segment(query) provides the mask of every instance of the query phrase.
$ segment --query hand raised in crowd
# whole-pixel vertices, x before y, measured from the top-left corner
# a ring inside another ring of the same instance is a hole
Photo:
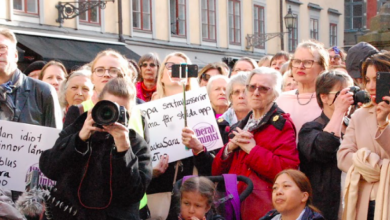
[[[182,129],[182,143],[187,147],[193,150],[194,155],[195,154],[203,150],[203,146],[196,136],[194,131],[188,127],[186,127]]]
[[[128,150],[129,149],[131,145],[129,137],[129,129],[120,123],[116,122],[112,124],[107,126],[103,126],[104,130],[112,136],[113,136],[116,148],[117,148],[117,152],[123,152]]]
[[[386,101],[389,101],[390,103],[390,96],[386,96],[382,98],[384,101],[379,103],[380,104],[376,104],[376,110],[377,122],[379,126],[382,126],[386,124],[389,119],[388,119],[390,112],[390,105],[385,102]]]
[[[86,120],[85,120],[82,128],[79,133],[79,136],[82,141],[87,141],[90,137],[92,133],[92,132],[99,131],[97,132],[102,132],[105,130],[98,127],[94,126],[94,120],[92,119],[92,115],[91,111],[92,110],[88,111]]]
[[[154,167],[153,168],[153,178],[155,178],[163,174],[164,174],[168,167],[169,156],[165,154],[164,155],[160,157],[158,164]]]
[[[338,112],[344,115],[349,109],[352,104],[354,103],[353,95],[350,91],[349,93],[350,88],[346,88],[342,89],[337,97],[334,102],[335,112]]]
[[[253,134],[247,131],[237,128],[237,130],[232,132],[235,134],[235,137],[229,141],[231,142],[239,147],[245,152],[248,154],[256,145],[256,143],[253,137]],[[229,147],[229,152],[233,151],[235,149],[233,144],[233,146]],[[232,151],[231,148],[234,148]]]

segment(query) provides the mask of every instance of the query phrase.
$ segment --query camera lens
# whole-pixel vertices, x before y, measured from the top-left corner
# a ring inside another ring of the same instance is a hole
[[[95,106],[92,111],[92,117],[95,122],[100,125],[109,125],[117,121],[119,117],[119,106],[115,103],[107,100],[103,100],[103,101],[98,102]]]

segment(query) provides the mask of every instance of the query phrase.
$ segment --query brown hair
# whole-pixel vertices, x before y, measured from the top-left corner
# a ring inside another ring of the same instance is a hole
[[[251,64],[253,68],[254,69],[258,67],[258,66],[254,59],[247,57],[243,57],[241,58],[236,61],[232,70],[234,71],[234,68],[237,62],[238,63],[240,61],[245,61]]]
[[[145,61],[153,61],[157,66],[157,71],[158,73],[161,64],[160,65],[160,61],[158,55],[154,53],[147,53],[140,58],[138,62],[138,66],[141,68],[141,66]],[[139,82],[143,81],[142,74],[142,69],[141,69],[140,70],[137,79],[138,83]],[[156,80],[157,82],[157,78],[158,74],[156,76]]]
[[[366,74],[368,66],[372,66],[371,65],[375,67],[377,72],[390,72],[390,52],[386,52],[384,53],[378,53],[372,56],[367,58],[363,63],[362,68],[362,76],[364,85],[366,85],[367,81],[366,80]]]
[[[294,182],[297,185],[301,192],[306,192],[309,194],[308,199],[306,203],[306,207],[307,206],[315,212],[322,213],[316,207],[312,205],[312,188],[309,180],[306,175],[302,172],[298,170],[292,169],[287,169],[278,173],[275,177],[273,182],[275,182],[280,175],[285,174],[289,176]]]
[[[323,108],[323,103],[321,99],[321,94],[329,94],[334,86],[339,83],[340,84],[348,83],[353,84],[353,79],[346,73],[341,71],[333,70],[329,70],[331,71],[324,72],[317,77],[316,82],[316,94],[317,102],[321,109]]]
[[[42,68],[38,79],[41,80],[42,80],[45,74],[46,69],[49,67],[54,65],[60,67],[64,73],[64,75],[65,79],[68,75],[67,71],[65,67],[61,62],[55,61],[51,61],[49,62]]]
[[[207,199],[208,207],[212,208],[214,203],[215,187],[213,182],[207,178],[202,176],[200,177],[191,177],[182,183],[180,190],[180,197],[181,199],[181,195],[185,192],[195,192],[199,193],[203,197]]]
[[[343,63],[346,59],[347,53],[342,49],[336,46],[333,47],[329,48],[328,47],[328,51],[334,51],[336,52],[334,53],[338,53],[335,51],[336,50],[334,49],[339,50],[339,53],[337,54],[341,55],[340,56]]]
[[[328,51],[324,48],[323,44],[314,40],[310,40],[302,42],[297,46],[296,51],[300,48],[304,48],[309,50],[314,57],[317,57],[315,58],[320,60],[316,61],[322,66],[323,70],[327,70],[329,67],[329,55]],[[289,68],[292,69],[292,62],[290,62],[290,64]],[[315,53],[316,53],[318,54],[318,58],[317,56]],[[294,53],[293,58],[295,55]]]
[[[265,56],[260,59],[258,63],[258,66],[261,67],[262,67],[264,63],[269,62],[269,66],[268,64],[266,67],[270,67],[270,63],[272,63],[269,61],[271,61],[273,57],[269,55],[270,56]]]
[[[272,57],[272,58],[270,62],[270,65],[272,65],[273,60],[278,60],[276,59],[284,58],[286,61],[287,62],[289,61],[291,57],[290,53],[289,53],[285,51],[281,51],[277,53]]]
[[[114,78],[110,80],[109,80],[104,87],[99,95],[98,99],[102,101],[103,98],[107,93],[118,97],[131,100],[131,109],[126,109],[130,112],[132,108],[135,104],[136,94],[135,86],[131,81],[130,83],[128,78]]]

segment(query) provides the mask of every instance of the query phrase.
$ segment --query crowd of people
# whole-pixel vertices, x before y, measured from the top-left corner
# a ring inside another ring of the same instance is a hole
[[[312,40],[300,42],[293,54],[281,51],[274,55],[261,58],[258,62],[248,57],[239,58],[231,68],[223,62],[209,63],[199,70],[197,78],[187,78],[184,87],[187,92],[205,86],[223,142],[222,148],[210,151],[203,145],[189,126],[181,129],[181,143],[193,152],[192,157],[169,163],[169,155],[162,156],[156,165],[152,167],[149,143],[153,134],[149,132],[146,119],[134,106],[171,96],[183,92],[183,79],[172,77],[172,66],[176,64],[191,64],[191,60],[182,52],[171,53],[161,61],[155,53],[147,53],[137,61],[127,59],[119,53],[111,49],[100,52],[91,62],[73,71],[68,71],[60,61],[35,61],[23,72],[17,68],[18,54],[16,48],[17,40],[10,30],[0,28],[0,119],[62,129],[54,146],[40,155],[39,168],[44,175],[56,182],[44,211],[37,219],[168,219],[199,220],[232,218],[216,211],[216,193],[221,188],[203,176],[216,176],[224,174],[234,174],[248,177],[253,184],[253,190],[240,204],[241,220],[320,219],[337,220],[390,219],[390,125],[390,95],[384,96],[382,101],[376,100],[378,72],[390,72],[390,52],[380,51],[368,43],[362,42],[352,47],[347,53],[337,46],[326,49],[321,43]],[[105,100],[123,106],[129,119],[124,121],[98,125],[93,115],[94,109]],[[367,101],[356,96],[357,87],[372,99]],[[248,185],[238,182],[237,187],[238,193],[243,192]],[[175,189],[175,183],[187,176],[193,176],[184,180],[179,189]],[[20,216],[11,219],[24,219]]]

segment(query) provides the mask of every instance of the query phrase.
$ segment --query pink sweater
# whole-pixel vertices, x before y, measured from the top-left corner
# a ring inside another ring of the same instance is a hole
[[[307,93],[299,94],[299,104],[297,99],[296,90],[291,90],[293,91],[284,92],[277,98],[276,103],[285,113],[289,113],[292,119],[295,126],[297,135],[304,123],[309,122],[320,116],[322,111],[317,102],[315,93]],[[300,105],[305,104],[307,105]],[[298,135],[297,138],[298,141]]]

